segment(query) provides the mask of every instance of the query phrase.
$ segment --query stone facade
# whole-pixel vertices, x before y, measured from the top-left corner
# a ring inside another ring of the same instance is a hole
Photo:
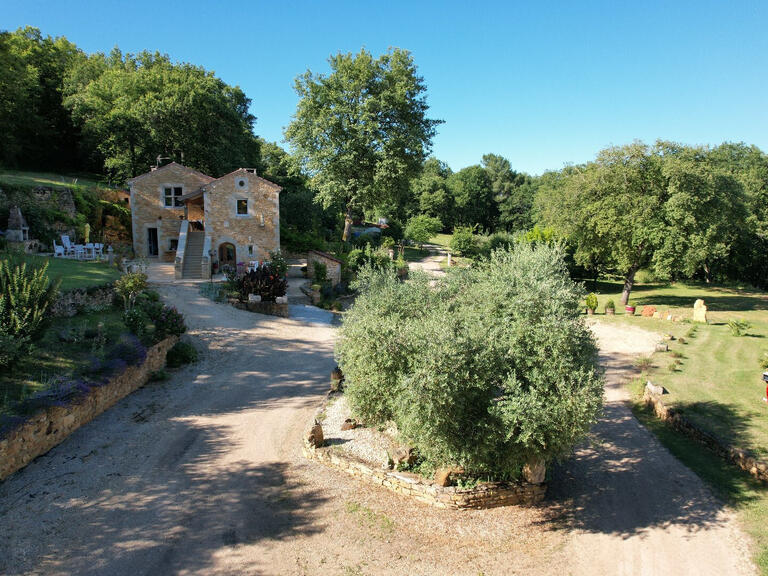
[[[706,447],[722,458],[731,462],[757,479],[763,482],[768,482],[768,462],[757,459],[755,455],[746,450],[730,446],[714,435],[701,429],[688,419],[680,412],[667,406],[662,400],[658,389],[663,393],[663,388],[654,386],[649,382],[646,386],[643,399],[645,404],[651,408],[656,416],[680,432]]]
[[[220,260],[219,255],[228,252],[234,255],[234,262],[243,262],[268,260],[270,252],[279,251],[279,186],[256,175],[254,170],[242,168],[216,179],[179,164],[172,163],[130,180],[134,251],[137,257],[155,257],[167,261],[174,261],[176,257],[175,246],[178,242],[182,221],[199,222],[204,228],[208,248],[213,253],[211,263]],[[150,248],[157,234],[157,254],[152,254]],[[172,206],[168,206],[166,189],[170,189]],[[203,259],[209,257],[207,253],[202,255]]]
[[[325,265],[327,272],[327,279],[335,286],[341,282],[342,266],[342,261],[332,255],[322,252],[314,250],[309,250],[307,258],[307,276],[314,279],[314,268],[313,263],[317,261]]]
[[[144,385],[150,373],[164,367],[168,350],[178,341],[178,337],[173,336],[157,344],[148,350],[146,359],[141,365],[128,367],[122,374],[111,379],[108,383],[90,390],[86,396],[77,402],[64,406],[51,406],[36,413],[0,438],[0,482],[4,479],[63,441],[78,428],[89,422],[123,398]]]
[[[546,493],[546,484],[488,482],[484,482],[471,489],[462,489],[452,486],[444,487],[415,474],[384,469],[373,468],[367,463],[339,453],[331,447],[313,447],[305,440],[303,447],[304,456],[349,474],[434,507],[457,509],[482,509],[513,505],[532,505],[541,501]]]
[[[211,237],[211,247],[214,252],[214,261],[217,257],[221,246],[228,243],[235,247],[236,262],[263,261],[269,259],[269,253],[280,249],[279,213],[279,186],[260,177],[251,171],[244,169],[240,169],[207,184],[204,188],[204,214],[206,234]],[[245,214],[238,214],[238,201],[245,201]]]
[[[182,195],[195,192],[214,178],[175,163],[171,163],[127,181],[130,186],[130,203],[132,215],[133,248],[137,257],[156,257],[166,261],[174,259],[176,253],[172,249],[172,240],[178,240],[181,222],[185,217],[185,205],[166,207],[164,191],[165,187],[181,188]],[[155,229],[157,234],[157,255],[150,254],[149,240],[151,229]]]

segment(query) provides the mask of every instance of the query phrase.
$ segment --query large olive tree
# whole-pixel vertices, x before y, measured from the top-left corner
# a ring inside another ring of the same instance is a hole
[[[509,251],[494,251],[489,260],[450,275],[433,288],[428,277],[417,274],[405,284],[384,273],[369,271],[361,274],[361,295],[346,315],[338,344],[338,358],[347,380],[346,393],[353,411],[368,424],[380,425],[392,419],[404,440],[412,444],[426,461],[434,465],[461,465],[471,473],[516,479],[526,461],[555,458],[565,453],[585,435],[601,410],[603,383],[598,364],[595,342],[580,316],[581,287],[570,280],[558,246],[520,244]]]

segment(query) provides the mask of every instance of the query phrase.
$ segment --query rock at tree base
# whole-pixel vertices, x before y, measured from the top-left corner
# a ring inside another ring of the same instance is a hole
[[[358,427],[359,426],[356,420],[352,419],[346,419],[342,425],[341,428],[342,431],[352,430]]]
[[[395,452],[393,460],[395,469],[401,464],[405,464],[409,467],[414,465],[416,460],[416,456],[412,448],[398,448]]]
[[[707,307],[702,299],[697,299],[694,304],[693,317],[693,322],[707,323]]]
[[[450,485],[450,478],[452,470],[449,468],[438,468],[435,472],[434,477],[434,481],[438,486],[446,487]]]
[[[434,475],[434,482],[438,485],[444,487],[450,486],[457,475],[458,476],[463,475],[466,471],[462,468],[454,468],[443,467],[436,469]]]

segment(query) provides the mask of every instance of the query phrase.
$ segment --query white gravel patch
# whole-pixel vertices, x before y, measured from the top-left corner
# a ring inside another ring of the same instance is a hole
[[[333,446],[346,455],[353,456],[367,463],[379,466],[385,465],[387,458],[387,452],[392,456],[399,445],[395,442],[396,430],[393,425],[382,431],[375,428],[360,427],[350,430],[341,431],[341,427],[345,420],[353,417],[344,395],[333,395],[326,406],[324,419],[322,421],[323,434],[326,444]]]

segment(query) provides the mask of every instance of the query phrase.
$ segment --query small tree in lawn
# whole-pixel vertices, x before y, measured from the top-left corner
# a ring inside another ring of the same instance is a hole
[[[407,222],[405,230],[405,237],[409,240],[418,244],[420,248],[433,237],[442,229],[442,222],[437,218],[422,214],[413,217]]]
[[[329,59],[331,74],[318,75],[308,71],[296,79],[295,88],[300,98],[294,118],[284,133],[307,172],[312,175],[312,183],[317,191],[316,199],[326,207],[338,202],[344,204],[345,214],[344,241],[349,238],[353,214],[357,211],[396,202],[408,190],[410,179],[418,173],[429,152],[438,121],[428,118],[424,81],[418,74],[410,52],[394,49],[376,59],[364,49],[357,54],[336,54]]]
[[[120,295],[123,300],[125,311],[132,311],[137,296],[147,288],[147,275],[138,271],[133,273],[127,273],[120,277],[115,283],[115,291]]]

